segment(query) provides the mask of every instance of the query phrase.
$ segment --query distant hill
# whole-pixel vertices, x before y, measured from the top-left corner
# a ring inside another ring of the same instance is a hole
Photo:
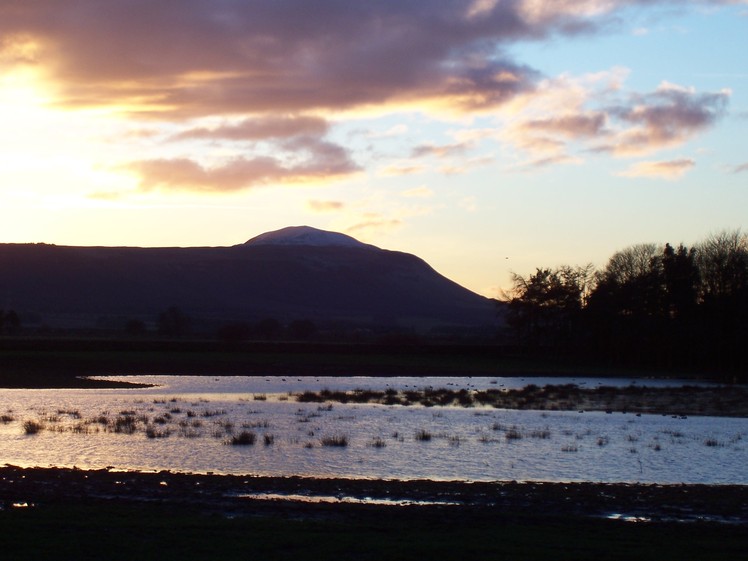
[[[416,256],[361,243],[348,235],[301,226],[268,232],[237,246],[180,248],[79,247],[38,244],[0,244],[0,308],[16,310],[23,318],[54,326],[85,327],[120,318],[152,319],[172,305],[194,318],[207,322],[250,321],[271,317],[284,321],[307,319],[322,323],[333,322],[359,326],[398,326],[423,330],[435,326],[476,327],[496,323],[495,303],[445,278]]]

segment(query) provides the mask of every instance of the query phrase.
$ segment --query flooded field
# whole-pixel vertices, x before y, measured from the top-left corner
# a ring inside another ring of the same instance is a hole
[[[566,411],[521,411],[479,407],[434,407],[367,404],[299,403],[295,395],[304,391],[370,389],[416,389],[426,387],[475,390],[516,388],[533,385],[574,383],[584,387],[632,384],[631,380],[487,378],[193,377],[140,376],[132,381],[154,384],[151,388],[114,390],[3,390],[0,394],[0,462],[14,465],[151,470],[251,475],[488,481],[561,481],[748,484],[748,419],[733,418]],[[678,384],[669,382],[638,380],[637,385]]]

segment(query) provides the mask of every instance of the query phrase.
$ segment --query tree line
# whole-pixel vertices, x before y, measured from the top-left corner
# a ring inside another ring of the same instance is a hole
[[[650,244],[633,245],[613,254],[601,271],[590,265],[538,269],[528,277],[512,274],[512,288],[501,297],[506,306],[506,318],[516,342],[528,352],[547,355],[585,357],[613,365],[667,369],[703,370],[730,379],[748,381],[748,237],[739,230],[714,234],[692,247]]]

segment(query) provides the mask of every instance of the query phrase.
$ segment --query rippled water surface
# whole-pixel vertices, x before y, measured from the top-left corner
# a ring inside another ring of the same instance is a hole
[[[440,387],[478,389],[574,382],[587,388],[599,385],[629,385],[630,380],[479,378],[166,377],[156,376],[133,379],[158,385],[152,388],[119,390],[4,390],[0,392],[0,462],[24,466],[55,466],[226,473],[237,474],[328,476],[407,479],[580,481],[686,483],[748,483],[748,423],[747,419],[566,412],[514,411],[476,408],[297,403],[289,393],[327,388],[332,390]],[[252,445],[231,445],[230,441],[244,432],[255,438]],[[23,425],[30,420],[43,426],[36,434],[28,434]],[[639,381],[640,385],[660,385],[664,382]]]

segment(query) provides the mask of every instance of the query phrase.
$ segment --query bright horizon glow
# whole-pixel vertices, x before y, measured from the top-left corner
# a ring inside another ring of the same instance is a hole
[[[341,232],[380,247],[417,254],[450,279],[491,298],[510,286],[510,272],[529,274],[536,268],[592,263],[600,268],[615,251],[640,242],[693,244],[718,231],[748,228],[748,76],[741,55],[748,49],[748,2],[727,0],[656,1],[586,0],[578,11],[542,0],[443,2],[437,6],[352,2],[342,5],[321,0],[315,15],[301,10],[299,0],[273,2],[202,2],[183,7],[177,21],[168,2],[134,8],[125,0],[107,8],[97,1],[72,2],[0,3],[0,243],[43,243],[95,246],[231,246],[271,230],[301,224]],[[69,17],[50,18],[50,9]]]

